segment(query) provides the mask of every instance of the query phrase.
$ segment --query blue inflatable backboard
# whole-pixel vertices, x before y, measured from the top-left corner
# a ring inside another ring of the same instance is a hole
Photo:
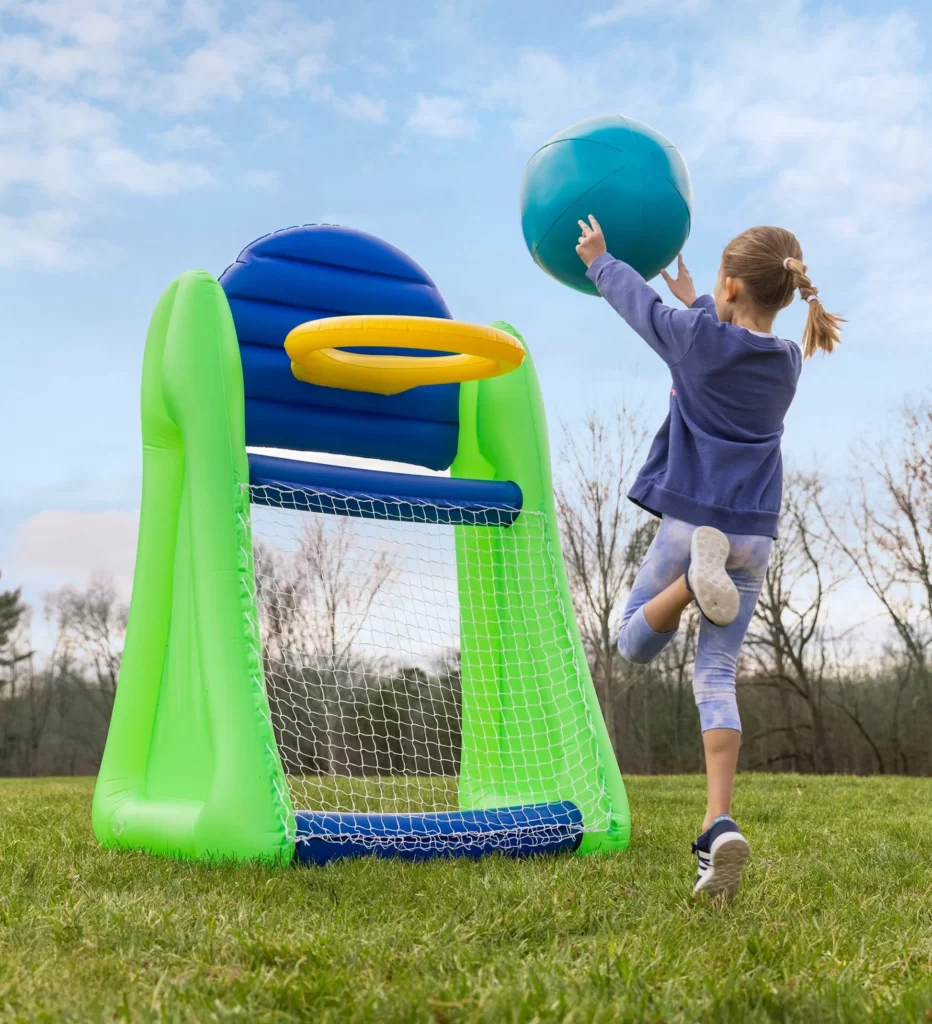
[[[246,443],[250,446],[315,451],[404,462],[439,470],[450,467],[457,450],[459,385],[424,386],[392,397],[320,387],[295,380],[283,345],[287,333],[300,323],[325,317],[358,314],[387,314],[450,318],[450,312],[429,276],[400,250],[366,233],[330,225],[308,225],[276,231],[251,243],[219,278],[230,304],[240,346],[245,386]]]

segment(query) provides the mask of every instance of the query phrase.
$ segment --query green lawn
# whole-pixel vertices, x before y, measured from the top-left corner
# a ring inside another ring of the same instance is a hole
[[[932,1017],[932,780],[817,778],[757,775],[741,779],[738,794],[741,821],[753,847],[742,895],[726,909],[693,902],[688,847],[701,811],[703,783],[699,778],[629,778],[635,830],[631,850],[615,857],[406,864],[367,860],[310,871],[198,866],[99,850],[89,828],[91,781],[0,780],[0,1020],[33,1020],[514,1021],[925,1021]]]

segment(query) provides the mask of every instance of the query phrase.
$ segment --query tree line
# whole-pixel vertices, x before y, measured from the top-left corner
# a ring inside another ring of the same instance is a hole
[[[819,473],[788,474],[780,531],[739,667],[738,692],[744,730],[741,766],[746,770],[932,775],[932,417],[932,406],[918,401],[906,407],[889,438],[861,445],[851,454],[848,478],[828,484]],[[352,558],[358,535],[354,520],[306,516],[297,552],[257,545],[255,555],[265,678],[274,725],[288,770],[295,774],[457,774],[459,756],[461,707],[458,651],[449,648],[420,661],[376,658],[359,639],[401,571],[388,552]],[[701,747],[691,682],[699,626],[695,612],[685,615],[677,638],[654,664],[635,667],[620,660],[615,643],[625,599],[658,524],[626,501],[627,487],[643,456],[648,434],[638,413],[622,408],[587,418],[581,430],[567,432],[557,462],[557,505],[571,592],[600,703],[622,770],[633,774],[700,771]],[[40,655],[29,641],[32,614],[17,589],[0,589],[0,775],[94,774],[99,763],[118,679],[128,609],[110,580],[97,576],[85,588],[65,587],[45,596],[42,610],[55,641]],[[862,616],[841,615],[839,602],[853,582],[860,588]]]

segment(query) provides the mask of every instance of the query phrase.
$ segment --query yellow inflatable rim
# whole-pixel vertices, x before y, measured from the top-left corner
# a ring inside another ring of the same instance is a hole
[[[505,374],[519,367],[526,356],[522,344],[509,334],[494,327],[474,325],[438,318],[374,315],[355,315],[310,321],[295,327],[286,337],[285,348],[291,360],[292,373],[298,380],[327,387],[392,395],[423,385],[455,383],[489,378]],[[432,357],[358,353],[340,350],[359,347],[399,348],[456,353]]]

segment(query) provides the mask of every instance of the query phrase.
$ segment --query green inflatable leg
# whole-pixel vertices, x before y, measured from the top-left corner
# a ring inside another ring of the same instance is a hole
[[[94,797],[93,823],[101,843],[184,857],[291,860],[293,815],[273,732],[263,680],[251,548],[242,369],[234,327],[227,300],[217,281],[204,271],[183,274],[165,291],[154,313],[146,343],[142,383],[143,489],[135,578],[124,655],[109,734]]]
[[[544,406],[530,354],[520,369],[502,377],[461,385],[459,450],[451,471],[455,476],[516,481],[523,491],[523,510],[514,526],[506,529],[466,527],[457,529],[457,555],[461,618],[463,714],[459,799],[463,809],[570,800],[582,810],[586,830],[580,853],[624,849],[630,836],[630,816],[625,790],[596,696],[576,621],[564,565],[554,502]],[[508,324],[496,325],[524,341]]]

